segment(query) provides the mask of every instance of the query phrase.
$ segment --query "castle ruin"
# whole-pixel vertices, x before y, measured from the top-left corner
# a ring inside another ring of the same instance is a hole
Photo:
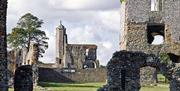
[[[178,0],[135,0],[137,1],[131,0],[126,0],[124,1],[126,2],[121,4],[121,31],[120,48],[121,50],[134,51],[139,51],[144,52],[150,54],[154,54],[158,56],[161,53],[169,53],[167,54],[173,55],[178,58],[177,62],[180,62],[180,11],[180,1]],[[164,40],[162,44],[156,45],[152,44],[153,41],[157,35],[162,36]]]
[[[60,25],[56,28],[56,66],[59,68],[72,68],[79,69],[94,68],[98,68],[99,66],[99,60],[98,62],[97,57],[96,54],[97,56],[96,49],[97,51],[97,46],[93,44],[68,44],[68,40],[66,32],[66,28],[63,26],[61,22],[60,21]]]
[[[107,67],[108,71],[108,83],[104,87],[99,89],[98,91],[139,91],[141,87],[140,82],[140,69],[144,67],[148,67],[149,66],[159,70],[169,81],[170,87],[170,91],[180,91],[180,76],[179,72],[180,64],[180,6],[180,0],[124,0],[121,5],[121,26],[120,47],[121,51],[114,53],[112,59],[108,63]],[[155,39],[156,41],[157,35],[163,37],[163,42],[160,44],[153,44]]]

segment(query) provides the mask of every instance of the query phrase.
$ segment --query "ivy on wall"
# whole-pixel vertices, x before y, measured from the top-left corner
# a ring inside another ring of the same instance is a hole
[[[168,54],[164,53],[161,53],[160,56],[161,63],[170,64],[172,63],[170,58]]]
[[[125,1],[126,0],[120,0],[121,3]]]

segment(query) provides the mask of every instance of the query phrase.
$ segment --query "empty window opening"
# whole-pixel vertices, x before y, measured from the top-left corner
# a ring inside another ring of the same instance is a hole
[[[163,24],[148,24],[147,29],[147,40],[149,44],[157,45],[165,43],[164,42],[164,33],[165,25]]]
[[[71,68],[71,63],[69,63],[67,64],[68,68]]]
[[[162,8],[162,0],[151,0],[151,11],[160,11]]]
[[[30,60],[28,60],[28,65],[30,65]]]
[[[88,56],[89,52],[89,49],[86,49],[86,54],[84,55]]]
[[[63,63],[61,61],[63,60],[59,59],[59,64]]]
[[[168,53],[169,56],[172,61],[172,62],[176,63],[180,63],[180,55],[176,55],[171,53]]]
[[[121,82],[123,91],[125,91],[126,79],[126,70],[121,70]]]

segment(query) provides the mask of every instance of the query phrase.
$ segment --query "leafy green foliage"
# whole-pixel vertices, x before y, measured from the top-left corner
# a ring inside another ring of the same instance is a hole
[[[47,43],[48,37],[47,38],[46,33],[44,31],[40,30],[41,26],[43,23],[43,21],[39,19],[35,16],[29,13],[28,13],[24,15],[19,19],[19,20],[17,24],[17,26],[12,29],[12,33],[9,33],[7,36],[7,40],[8,44],[11,49],[16,49],[27,48],[29,51],[30,43],[33,42],[34,42],[38,44],[39,50],[39,56],[42,57],[42,54],[46,52],[45,51],[48,47],[48,41]]]
[[[170,64],[172,64],[172,62],[168,54],[164,53],[161,53],[160,56],[161,63]]]
[[[126,0],[120,0],[121,3],[125,1]]]

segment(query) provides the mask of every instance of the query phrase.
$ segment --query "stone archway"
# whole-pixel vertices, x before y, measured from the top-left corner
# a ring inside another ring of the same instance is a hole
[[[173,72],[177,72],[176,74],[174,73],[172,73],[171,67],[167,66],[166,64],[161,62],[159,58],[152,54],[147,54],[140,52],[133,52],[121,51],[119,52],[114,53],[112,58],[109,62],[107,66],[108,72],[108,83],[104,87],[99,89],[98,91],[139,91],[141,87],[140,84],[140,68],[147,66],[156,67],[154,68],[160,69],[161,73],[170,81],[170,91],[180,91],[180,76],[174,76],[179,74],[177,73],[180,72],[179,70],[178,72],[176,71],[174,70]],[[175,77],[177,78],[174,78]]]

